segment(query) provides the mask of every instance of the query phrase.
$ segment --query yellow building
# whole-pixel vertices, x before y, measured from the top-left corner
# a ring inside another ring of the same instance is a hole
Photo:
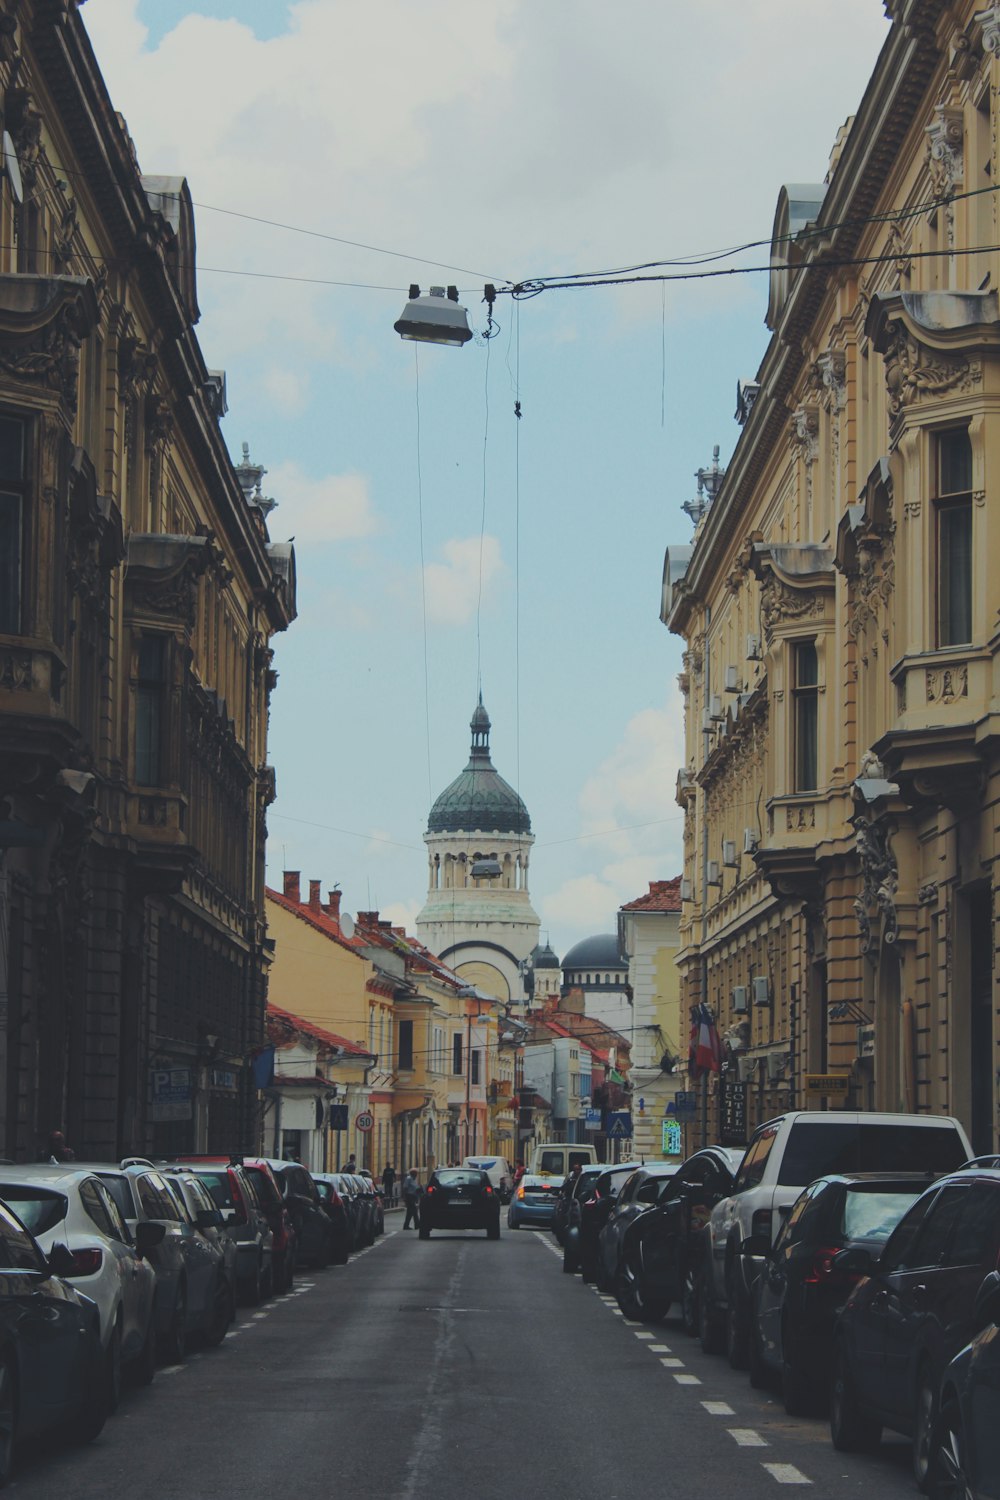
[[[996,690],[1000,572],[993,566],[1000,520],[1000,260],[998,253],[1000,5],[890,0],[891,30],[857,112],[840,133],[824,181],[782,188],[775,217],[767,322],[773,334],[756,379],[739,387],[740,437],[727,471],[691,511],[697,523],[692,545],[667,550],[661,618],[685,639],[686,753],[677,792],[686,813],[681,965],[684,1003],[707,1000],[732,1042],[721,1097],[710,1098],[706,1129],[736,1132],[789,1105],[846,1105],[955,1113],[981,1152],[997,1148],[995,905],[1000,747]]]
[[[681,1154],[682,1140],[675,1129],[676,1115],[668,1109],[683,1086],[687,1025],[681,1023],[680,972],[676,963],[680,946],[681,876],[670,880],[650,882],[648,893],[619,908],[619,948],[628,961],[628,991],[632,1009],[630,1082],[632,1086],[633,1150],[638,1160],[670,1159]]]

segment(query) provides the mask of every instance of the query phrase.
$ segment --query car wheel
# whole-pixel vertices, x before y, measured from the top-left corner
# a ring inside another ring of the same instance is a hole
[[[501,1235],[499,1221],[495,1224],[492,1224],[487,1227],[487,1235],[489,1239],[495,1241],[500,1239]]]
[[[0,1488],[8,1483],[13,1473],[17,1423],[17,1398],[15,1366],[11,1355],[0,1356]]]
[[[187,1338],[186,1321],[186,1293],[182,1284],[177,1291],[168,1329],[161,1337],[160,1346],[163,1360],[168,1364],[176,1364],[182,1362],[185,1354]]]
[[[585,1257],[581,1256],[580,1263],[580,1272],[582,1281],[586,1284],[590,1284],[594,1282],[595,1278],[595,1267],[593,1261],[590,1257]]]
[[[296,1270],[295,1257],[294,1252],[290,1250],[286,1255],[285,1276],[283,1289],[285,1293],[289,1293],[294,1289]]]
[[[152,1383],[155,1376],[157,1351],[156,1344],[155,1319],[151,1310],[145,1338],[138,1358],[133,1367],[133,1378],[138,1385],[148,1386]]]
[[[612,1284],[605,1268],[600,1250],[598,1250],[595,1266],[595,1283],[599,1292],[606,1293],[612,1291]]]
[[[245,1300],[248,1305],[253,1306],[259,1305],[265,1295],[264,1288],[261,1258],[257,1259],[253,1275],[245,1284]]]
[[[349,1246],[345,1243],[337,1247],[333,1260],[335,1265],[345,1265],[349,1262],[350,1253]]]
[[[699,1288],[698,1277],[692,1269],[685,1274],[682,1290],[681,1303],[681,1319],[683,1331],[690,1337],[696,1337],[699,1331]]]
[[[767,1388],[770,1383],[770,1372],[764,1361],[757,1321],[754,1317],[750,1325],[748,1355],[748,1362],[749,1380],[751,1387],[758,1390]]]
[[[818,1402],[818,1385],[814,1371],[808,1368],[800,1353],[794,1350],[795,1339],[784,1322],[781,1329],[783,1357],[781,1387],[783,1403],[787,1414],[796,1417],[813,1414]]]
[[[103,1429],[110,1414],[108,1381],[103,1377],[106,1370],[105,1358],[98,1353],[95,1358],[94,1365],[88,1372],[80,1408],[69,1426],[69,1434],[72,1441],[79,1443],[88,1443],[94,1440]],[[99,1352],[99,1345],[95,1336],[95,1343]]]
[[[860,1451],[876,1449],[881,1439],[881,1424],[865,1414],[860,1408],[847,1354],[841,1343],[836,1350],[830,1402],[830,1424],[832,1445],[839,1451]]]
[[[223,1342],[231,1321],[231,1297],[228,1282],[225,1276],[220,1274],[214,1289],[210,1322],[205,1334],[205,1342],[208,1347],[216,1347]]]
[[[273,1261],[268,1263],[266,1270],[261,1267],[258,1273],[260,1280],[260,1298],[262,1301],[270,1299],[274,1294],[274,1284]]]
[[[940,1500],[972,1500],[974,1493],[966,1459],[966,1447],[960,1409],[953,1399],[944,1405],[935,1428],[935,1436],[931,1458],[931,1492]]]
[[[727,1359],[730,1365],[734,1370],[746,1369],[748,1360],[748,1339],[749,1319],[747,1307],[747,1300],[741,1291],[739,1274],[734,1266],[727,1278],[727,1305],[725,1330]]]
[[[418,1229],[419,1238],[422,1240],[427,1240],[430,1236],[430,1228],[421,1224]]]
[[[913,1473],[918,1489],[927,1494],[929,1487],[934,1434],[937,1421],[936,1408],[936,1390],[929,1365],[924,1362],[918,1376],[914,1407],[912,1453]]]
[[[121,1325],[117,1323],[112,1331],[105,1357],[104,1379],[106,1390],[106,1405],[108,1414],[113,1414],[118,1408],[120,1402],[122,1378],[121,1341]]]
[[[713,1305],[707,1288],[702,1280],[700,1284],[698,1301],[699,1313],[699,1338],[702,1351],[707,1354],[721,1353],[724,1341],[722,1323],[716,1310]]]
[[[563,1250],[562,1265],[563,1273],[571,1275],[576,1273],[578,1266],[577,1258],[569,1247],[564,1246]]]
[[[645,1290],[641,1276],[626,1262],[616,1276],[615,1291],[618,1304],[625,1317],[633,1321],[657,1321],[663,1318],[671,1305],[661,1297],[651,1296]]]

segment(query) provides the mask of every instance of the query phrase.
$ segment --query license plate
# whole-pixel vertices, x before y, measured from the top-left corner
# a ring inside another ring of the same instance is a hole
[[[450,1202],[456,1206],[469,1206],[471,1202],[471,1198],[461,1197],[453,1197]]]

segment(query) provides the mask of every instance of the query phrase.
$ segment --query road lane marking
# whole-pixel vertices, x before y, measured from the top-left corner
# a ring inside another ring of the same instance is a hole
[[[651,1340],[656,1336],[652,1333],[647,1331],[637,1330],[633,1330],[635,1337],[640,1340],[647,1341]]]
[[[674,1372],[674,1380],[681,1385],[699,1385],[702,1383],[699,1377],[688,1373],[680,1373]]]
[[[734,1416],[735,1412],[728,1402],[713,1400],[708,1400],[701,1403],[704,1409],[711,1415],[724,1416]]]
[[[225,1336],[225,1338],[230,1339],[237,1336],[244,1330],[240,1328],[233,1330],[229,1331]]]
[[[740,1428],[726,1429],[739,1447],[758,1447],[769,1446],[768,1442],[758,1433],[754,1429]]]
[[[785,1463],[763,1463],[762,1467],[771,1474],[778,1483],[784,1484],[811,1485],[812,1481],[793,1465]]]
[[[656,1343],[648,1345],[650,1352],[660,1354],[670,1354],[672,1351],[670,1347],[661,1343]]]
[[[675,1356],[670,1358],[661,1358],[660,1362],[663,1367],[671,1369],[684,1369],[684,1362]]]
[[[160,1368],[157,1372],[159,1376],[168,1376],[176,1373],[181,1372],[188,1367],[184,1364],[175,1364],[175,1365]]]

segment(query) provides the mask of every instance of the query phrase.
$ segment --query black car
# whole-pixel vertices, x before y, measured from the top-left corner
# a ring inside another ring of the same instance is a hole
[[[85,1443],[100,1434],[109,1411],[109,1385],[101,1375],[104,1367],[97,1305],[58,1276],[60,1264],[70,1274],[76,1268],[71,1253],[62,1244],[54,1247],[48,1259],[15,1214],[0,1203],[0,1488],[10,1480],[19,1441],[50,1431]]]
[[[621,1310],[628,1317],[638,1320],[663,1317],[674,1302],[680,1303],[684,1330],[693,1337],[698,1331],[698,1305],[700,1237],[714,1205],[730,1194],[744,1150],[712,1145],[697,1152],[683,1162],[653,1208],[635,1218],[625,1229],[621,1248],[619,1273],[615,1289]]]
[[[420,1205],[419,1233],[420,1239],[428,1239],[432,1229],[485,1229],[489,1239],[500,1239],[500,1199],[485,1172],[468,1168],[443,1168],[432,1173],[423,1194]]]
[[[271,1296],[275,1289],[273,1258],[274,1235],[258,1199],[256,1188],[244,1168],[236,1162],[222,1158],[182,1158],[184,1169],[196,1173],[205,1185],[215,1205],[222,1213],[237,1247],[237,1283],[240,1296],[251,1306]]]
[[[654,1162],[634,1169],[621,1187],[611,1212],[598,1237],[596,1282],[601,1291],[617,1290],[622,1267],[621,1252],[626,1230],[636,1217],[650,1209],[662,1199],[678,1169],[678,1163]]]
[[[636,1169],[636,1163],[630,1162],[603,1168],[596,1180],[590,1186],[589,1194],[578,1201],[579,1227],[577,1250],[582,1280],[593,1283],[597,1277],[599,1236],[612,1211],[619,1192],[624,1184]]]
[[[354,1247],[354,1232],[352,1219],[336,1180],[331,1174],[315,1173],[313,1175],[322,1208],[330,1221],[333,1233],[333,1263],[340,1265],[346,1264]]]
[[[265,1158],[281,1191],[283,1202],[294,1230],[296,1264],[305,1264],[317,1269],[325,1269],[333,1259],[334,1249],[332,1228],[329,1219],[323,1209],[316,1186],[309,1172],[298,1162]]]
[[[791,1415],[801,1415],[828,1399],[834,1328],[838,1314],[858,1279],[835,1264],[840,1250],[858,1247],[878,1256],[902,1216],[929,1184],[926,1174],[895,1174],[845,1174],[822,1177],[808,1187],[795,1202],[772,1248],[768,1247],[765,1236],[745,1253],[764,1255],[763,1268],[754,1286],[750,1338],[750,1378],[753,1385],[761,1387],[772,1373],[780,1376],[785,1410]]]
[[[567,1274],[573,1274],[580,1269],[579,1247],[582,1203],[592,1195],[595,1184],[605,1170],[604,1164],[593,1164],[582,1168],[576,1175],[572,1174],[567,1178],[559,1195],[552,1227],[558,1241],[563,1246],[563,1271]]]
[[[840,1315],[836,1334],[830,1408],[831,1435],[836,1448],[850,1450],[877,1445],[883,1426],[912,1438],[914,1474],[920,1486],[926,1485],[943,1370],[972,1335],[977,1294],[986,1275],[997,1267],[1000,1256],[1000,1169],[971,1169],[951,1173],[926,1191],[899,1222],[879,1258],[862,1249],[841,1250],[834,1262],[838,1271],[863,1276]]]
[[[977,1294],[973,1314],[974,1339],[949,1363],[942,1381],[931,1466],[931,1493],[941,1500],[1000,1500],[1000,1273],[993,1271],[985,1278]]]

